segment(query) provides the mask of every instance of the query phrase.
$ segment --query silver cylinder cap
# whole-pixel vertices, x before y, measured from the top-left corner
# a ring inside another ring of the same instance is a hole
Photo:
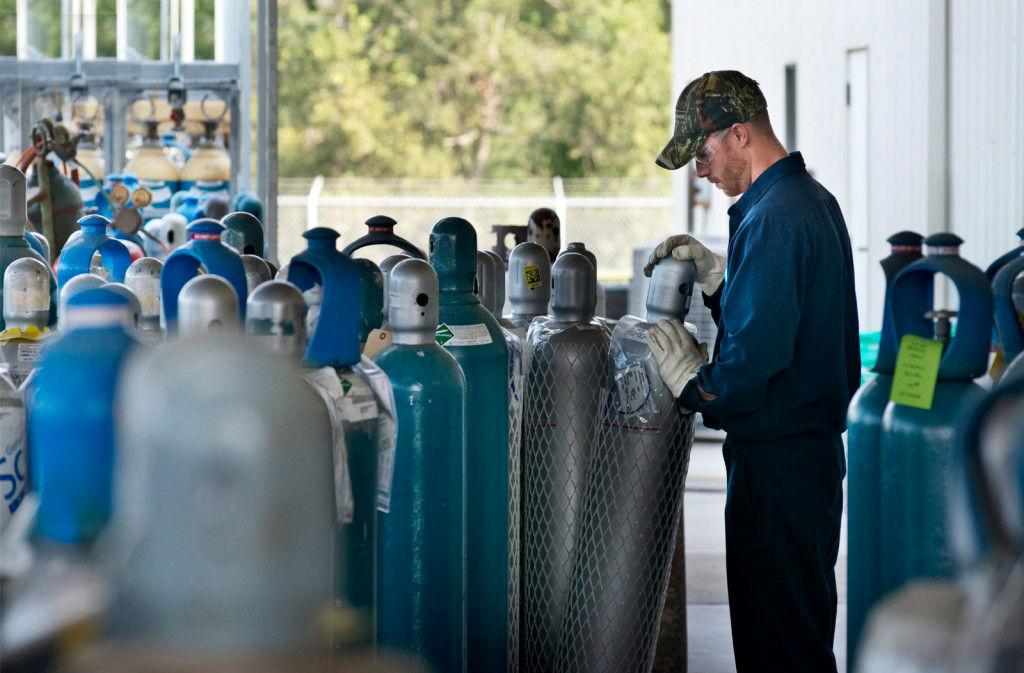
[[[130,287],[123,283],[115,282],[108,282],[104,287],[124,297],[128,302],[130,306],[131,316],[131,326],[135,328],[139,327],[142,317],[141,301],[136,294]]]
[[[388,324],[389,318],[389,275],[391,271],[397,264],[410,258],[407,254],[396,254],[388,257],[383,260],[379,267],[382,274],[383,286],[383,306],[382,308],[384,324]]]
[[[307,345],[305,323],[307,308],[305,300],[297,287],[287,281],[271,280],[263,283],[249,293],[247,301],[246,318],[246,334],[250,341],[262,349],[296,360],[302,359]]]
[[[7,236],[22,236],[27,224],[26,177],[17,167],[9,164],[1,164],[0,169],[0,235]]]
[[[46,259],[51,261],[53,259],[49,240],[41,233],[33,231],[25,232],[25,236],[30,236],[38,242],[45,252]]]
[[[577,253],[567,253],[560,255],[552,267],[551,313],[555,322],[568,323],[584,323],[593,319],[596,302],[596,275],[593,266],[585,256]]]
[[[597,270],[597,260],[596,256],[592,251],[588,250],[583,242],[570,242],[566,247],[566,249],[559,254],[562,255],[572,253],[583,254],[591,263],[595,270],[595,275]]]
[[[159,318],[161,313],[162,299],[160,280],[163,264],[160,260],[150,257],[143,257],[136,260],[130,265],[125,274],[125,284],[134,291],[141,305],[141,314],[143,319]]]
[[[551,264],[549,254],[543,246],[535,242],[525,242],[516,246],[509,255],[508,276],[508,285],[507,290],[513,316],[530,318],[546,314],[551,295]]]
[[[504,260],[496,253],[491,250],[484,250],[491,257],[495,264],[494,283],[494,316],[499,319],[502,315],[506,298],[506,272]]]
[[[393,268],[390,275],[389,290],[389,319],[393,342],[401,344],[414,344],[433,343],[439,315],[439,284],[436,272],[432,266],[425,261],[416,259],[407,259]]]
[[[218,276],[207,274],[192,278],[184,286],[180,292],[178,300],[178,331],[181,336],[237,332],[239,328],[239,307],[237,294],[232,286],[225,280]]]
[[[68,301],[71,297],[80,292],[89,289],[102,286],[106,284],[106,280],[98,275],[88,273],[77,275],[68,280],[63,286],[60,291],[58,302],[58,327],[63,328],[66,314]]]
[[[261,257],[251,254],[242,254],[241,258],[245,272],[247,287],[247,293],[251,293],[257,287],[266,281],[271,280],[272,274],[269,266]]]
[[[661,259],[655,266],[652,272],[646,300],[647,320],[653,322],[664,319],[673,319],[684,320],[688,312],[697,270],[691,261],[682,261],[669,257]]]
[[[50,279],[49,270],[45,264],[37,259],[29,257],[14,260],[3,273],[3,316],[7,327],[17,327],[23,329],[30,327],[42,328],[48,324],[50,303]]]
[[[481,305],[493,315],[495,311],[495,304],[496,300],[494,282],[496,270],[493,258],[486,252],[480,250],[476,251],[476,271],[474,288]]]

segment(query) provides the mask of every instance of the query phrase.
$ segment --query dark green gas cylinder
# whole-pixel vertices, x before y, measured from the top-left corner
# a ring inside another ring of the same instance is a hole
[[[27,221],[26,206],[26,180],[24,174],[13,165],[0,165],[0,294],[3,287],[3,275],[9,265],[16,260],[23,257],[32,257],[42,262],[49,268],[51,263],[32,248],[24,233]],[[49,326],[56,324],[58,300],[58,286],[56,277],[50,269],[50,307]],[[6,328],[5,323],[0,310],[0,331]]]
[[[383,275],[380,269],[373,261],[363,258],[353,259],[359,273],[362,295],[362,304],[359,333],[360,350],[364,346],[370,332],[381,327],[383,320]]]
[[[889,294],[889,308],[896,344],[907,334],[936,339],[945,343],[930,409],[921,409],[889,402],[883,415],[881,450],[882,555],[881,592],[891,592],[912,579],[933,577],[950,578],[955,572],[948,544],[947,523],[947,473],[955,446],[957,423],[964,409],[985,392],[972,380],[985,373],[989,352],[989,339],[993,316],[993,294],[985,273],[959,256],[960,237],[945,232],[926,238],[927,256],[903,269],[894,279]],[[933,310],[922,314],[921,306],[931,304],[934,277],[937,273],[947,276],[959,295],[959,311]],[[951,336],[950,320],[957,317],[955,335]]]
[[[465,670],[465,517],[466,381],[456,358],[437,343],[435,336],[438,320],[438,281],[434,269],[424,260],[406,258],[395,266],[389,278],[389,319],[393,344],[375,357],[375,362],[388,375],[395,399],[398,431],[389,511],[378,513],[378,588],[377,647],[412,653],[425,659],[435,670],[456,673]]]
[[[52,250],[55,255],[62,250],[67,240],[74,231],[78,229],[78,220],[82,217],[83,207],[81,192],[69,178],[63,175],[52,162],[46,161],[46,165],[49,200],[52,211],[54,240],[50,241]],[[28,208],[28,217],[36,231],[43,232],[40,201]],[[29,187],[39,186],[39,176],[34,171],[29,181]]]
[[[473,291],[476,268],[477,237],[473,227],[465,218],[449,217],[435,223],[430,236],[430,262],[437,272],[440,286],[440,312],[437,340],[459,363],[466,377],[467,391],[467,670],[473,673],[499,673],[508,670],[510,649],[518,637],[509,630],[509,593],[519,578],[510,578],[510,463],[508,415],[508,350],[503,333],[496,320],[480,303]]]
[[[888,290],[896,274],[909,264],[921,258],[922,236],[914,232],[902,231],[888,238],[892,253],[880,262],[885,279],[886,295],[878,357],[873,372],[877,375],[861,386],[850,402],[847,419],[848,435],[848,613],[847,648],[851,671],[866,616],[881,595],[881,545],[880,446],[882,417],[889,400],[898,344],[894,340],[892,320],[888,313]],[[931,301],[917,309],[922,313],[928,310]]]

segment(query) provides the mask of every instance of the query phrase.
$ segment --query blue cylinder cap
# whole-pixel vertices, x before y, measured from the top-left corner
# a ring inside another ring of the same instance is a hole
[[[905,252],[913,252],[910,250],[897,250],[897,248],[916,248],[916,251],[920,251],[924,237],[920,234],[910,231],[900,231],[887,239],[893,248],[892,253]]]
[[[317,227],[308,230],[302,234],[307,241],[308,248],[317,250],[326,249],[336,250],[336,241],[339,236],[338,232],[332,229],[325,227]]]
[[[98,232],[105,232],[112,222],[106,217],[96,214],[92,214],[78,219],[78,225],[83,231]]]
[[[386,215],[375,215],[364,222],[371,230],[380,229],[392,231],[397,224],[398,221]]]
[[[208,218],[204,218],[195,221],[187,227],[188,236],[191,240],[206,241],[214,240],[219,241],[225,228],[222,224],[213,219]]]
[[[955,234],[948,232],[944,232],[928,236],[925,240],[925,245],[929,248],[928,255],[957,255],[959,246],[963,245],[963,240]]]
[[[1020,228],[1016,233],[1016,235],[1020,238],[1023,243],[1024,241],[1024,228]]]
[[[447,217],[437,222],[431,230],[429,241],[430,262],[437,272],[441,292],[450,291],[472,293],[476,267],[477,235],[471,223],[461,217]]]

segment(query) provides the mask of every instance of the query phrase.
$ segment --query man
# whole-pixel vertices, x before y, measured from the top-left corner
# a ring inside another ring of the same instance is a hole
[[[702,412],[706,426],[727,431],[723,449],[728,478],[725,513],[727,575],[734,649],[738,672],[835,672],[833,646],[837,601],[834,568],[838,553],[845,459],[842,438],[848,401],[858,386],[860,373],[857,315],[850,238],[836,199],[808,174],[799,151],[789,155],[773,133],[758,83],[733,70],[708,73],[690,83],[678,98],[674,134],[656,162],[673,171],[696,159],[696,172],[730,196],[743,195],[730,209],[728,257],[719,256],[688,235],[672,236],[654,250],[645,273],[663,256],[694,261],[706,303],[719,327],[712,363],[678,321],[661,321],[649,337],[662,376],[684,413]]]

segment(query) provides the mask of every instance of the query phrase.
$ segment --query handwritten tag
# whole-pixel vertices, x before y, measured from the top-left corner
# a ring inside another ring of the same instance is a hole
[[[942,342],[913,335],[905,335],[901,340],[896,363],[890,397],[891,402],[926,410],[931,408],[942,354]]]

